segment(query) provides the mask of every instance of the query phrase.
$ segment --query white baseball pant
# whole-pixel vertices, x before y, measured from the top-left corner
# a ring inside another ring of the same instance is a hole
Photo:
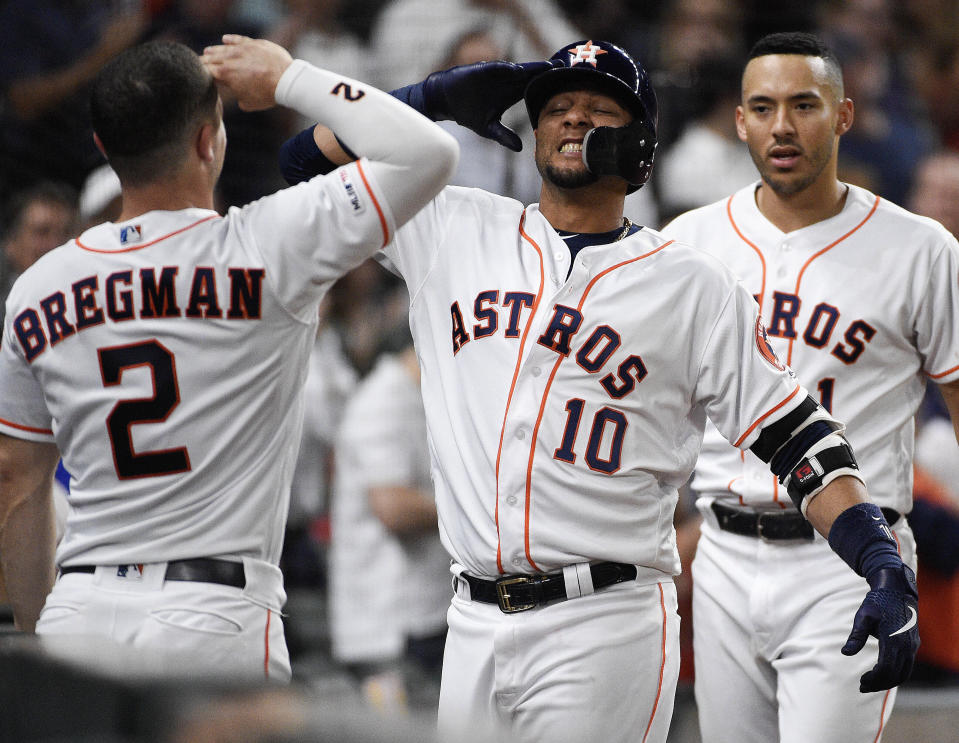
[[[517,743],[557,743],[591,741],[607,743],[652,743],[665,741],[671,719],[679,667],[679,625],[675,584],[660,571],[639,567],[640,577],[587,595],[513,614],[504,614],[497,605],[469,600],[468,584],[456,578],[456,591],[448,613],[449,628],[444,659],[439,709],[439,728],[445,739],[469,742],[507,740]]]
[[[253,680],[266,679],[287,684],[292,676],[280,612],[285,599],[280,569],[261,561],[245,559],[246,588],[200,582],[165,581],[166,562],[143,564],[142,571],[118,570],[117,566],[98,566],[94,574],[74,573],[61,574],[48,597],[36,627],[40,636],[82,636],[109,639],[115,643],[142,651],[143,671]]]
[[[700,508],[704,517],[702,533],[692,567],[695,689],[703,743],[811,743],[878,743],[893,708],[895,691],[861,694],[858,679],[877,662],[878,642],[872,637],[858,654],[849,658],[839,653],[853,625],[853,618],[869,588],[867,583],[834,553],[818,533],[813,541],[769,542],[720,530],[710,508]],[[915,543],[909,526],[901,518],[894,528],[905,563],[915,567]]]

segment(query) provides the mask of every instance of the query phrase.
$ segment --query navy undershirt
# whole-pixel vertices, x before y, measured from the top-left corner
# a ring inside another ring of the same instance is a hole
[[[556,230],[557,234],[563,239],[570,251],[571,257],[567,278],[571,272],[573,264],[579,252],[586,247],[616,242],[623,230],[623,225],[612,230],[600,233],[576,233],[564,230]],[[627,234],[630,235],[642,229],[640,225],[631,224]]]

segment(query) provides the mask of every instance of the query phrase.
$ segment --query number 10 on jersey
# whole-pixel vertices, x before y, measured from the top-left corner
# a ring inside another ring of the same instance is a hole
[[[593,416],[585,449],[584,459],[590,469],[607,474],[612,474],[620,470],[623,441],[628,424],[624,412],[608,407],[603,407]],[[578,434],[586,403],[583,399],[573,398],[566,403],[567,419],[561,444],[554,452],[554,458],[571,464],[575,463],[577,457],[576,448]],[[604,441],[609,441],[607,454],[603,455]]]

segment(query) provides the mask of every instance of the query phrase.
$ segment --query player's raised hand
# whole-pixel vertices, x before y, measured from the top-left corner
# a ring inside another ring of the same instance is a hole
[[[521,151],[522,143],[518,135],[499,120],[506,110],[522,99],[526,86],[531,79],[553,67],[550,61],[519,63],[492,61],[457,66],[431,74],[422,83],[393,93],[433,120],[452,120],[482,136],[491,139],[516,152]]]
[[[862,649],[869,635],[877,636],[879,642],[878,663],[860,678],[860,692],[873,692],[897,686],[909,677],[920,642],[917,624],[917,602],[918,598],[914,572],[904,564],[901,569],[888,568],[877,571],[876,575],[869,578],[870,590],[856,614],[852,631],[841,652],[845,655],[854,655]]]
[[[283,47],[264,39],[253,39],[239,35],[228,34],[223,36],[223,44],[205,48],[200,60],[218,83],[226,87],[236,98],[241,110],[252,111],[267,109],[275,105],[275,92],[277,84],[285,71],[292,62],[292,57]]]

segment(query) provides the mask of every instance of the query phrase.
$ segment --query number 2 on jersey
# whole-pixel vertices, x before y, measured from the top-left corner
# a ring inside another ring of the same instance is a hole
[[[134,451],[130,427],[140,423],[157,423],[165,421],[180,401],[173,354],[156,340],[136,344],[98,349],[99,361],[104,386],[108,387],[120,384],[125,370],[143,366],[150,370],[154,389],[153,397],[118,401],[108,416],[106,423],[113,453],[116,472],[120,480],[167,475],[191,470],[188,453],[185,447],[139,453]]]

